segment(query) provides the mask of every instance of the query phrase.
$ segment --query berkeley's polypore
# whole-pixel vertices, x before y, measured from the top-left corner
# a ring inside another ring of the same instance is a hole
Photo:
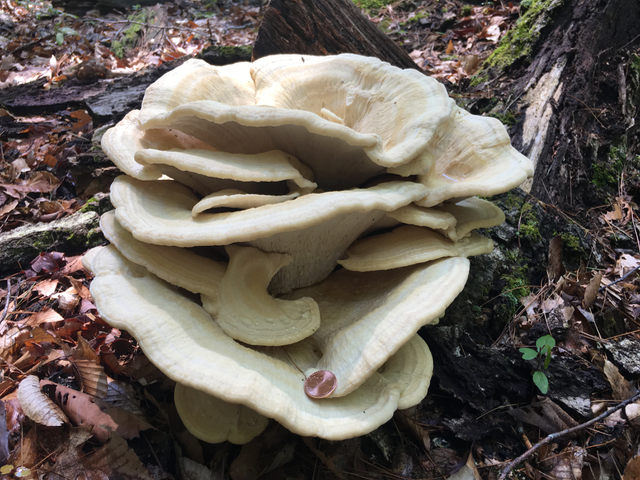
[[[420,327],[436,321],[465,285],[469,267],[467,256],[490,252],[492,243],[471,230],[500,224],[505,216],[491,203],[472,196],[489,196],[515,187],[533,173],[530,162],[511,147],[504,127],[495,119],[472,116],[457,107],[439,83],[415,71],[401,70],[375,59],[346,54],[330,57],[283,55],[217,68],[192,59],[148,88],[141,111],[133,111],[103,137],[103,149],[125,174],[113,183],[111,200],[117,209],[103,216],[101,226],[113,246],[92,252],[84,262],[96,275],[91,290],[102,316],[114,326],[131,331],[150,360],[179,384],[175,403],[188,428],[202,440],[246,442],[259,433],[271,417],[298,434],[342,439],[367,433],[389,419],[397,408],[412,407],[425,397],[432,370],[430,351],[416,333]],[[319,370],[331,371],[338,385],[329,398],[317,400],[304,395],[305,377]]]

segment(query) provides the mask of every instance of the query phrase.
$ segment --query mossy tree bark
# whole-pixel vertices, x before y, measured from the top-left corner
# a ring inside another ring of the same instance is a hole
[[[502,106],[502,113],[516,113],[519,120],[512,132],[514,145],[536,163],[536,170],[531,189],[532,194],[545,202],[573,210],[600,204],[601,198],[593,193],[603,186],[611,193],[616,192],[623,170],[628,193],[637,194],[640,181],[637,177],[640,148],[637,114],[640,101],[640,2],[633,0],[534,0],[530,8],[488,62],[493,65],[493,75],[497,70],[510,78],[503,85],[508,94]]]

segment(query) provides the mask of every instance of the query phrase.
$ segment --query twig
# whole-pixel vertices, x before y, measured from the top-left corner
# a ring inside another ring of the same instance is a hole
[[[514,467],[522,462],[532,455],[543,446],[559,438],[582,430],[602,420],[640,398],[640,391],[639,391],[615,407],[605,412],[597,417],[582,424],[549,435],[529,449],[525,453],[508,463],[501,472],[498,478],[500,480],[504,480]]]
[[[7,293],[5,299],[5,304],[4,309],[1,316],[0,317],[0,322],[4,321],[7,315],[9,307],[11,294],[11,284],[10,279],[7,279]]]
[[[136,21],[130,20],[106,20],[92,17],[86,21],[97,21],[102,23],[115,24],[134,24],[142,26],[148,28],[154,28],[164,30],[181,30],[188,31],[193,33],[202,34],[206,33],[205,27],[200,27],[204,30],[200,30],[187,27],[177,26],[155,25]]]
[[[613,285],[619,282],[620,282],[628,277],[640,268],[640,265],[639,265],[635,267],[635,268],[628,272],[620,278],[602,287],[597,291],[600,292]]]

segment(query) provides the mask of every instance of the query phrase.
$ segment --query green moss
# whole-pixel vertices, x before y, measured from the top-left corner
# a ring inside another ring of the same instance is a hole
[[[560,233],[560,236],[563,242],[563,245],[572,250],[577,251],[581,251],[582,249],[580,241],[578,237],[567,232]]]
[[[484,83],[488,81],[488,75],[484,74],[486,75],[473,75],[470,80],[470,86],[473,87],[477,86]]]
[[[361,8],[366,9],[379,9],[393,2],[393,0],[353,0],[356,5]]]
[[[236,46],[232,45],[218,45],[214,47],[220,55],[226,56],[239,55],[251,55],[253,46],[249,45]]]
[[[51,232],[47,232],[43,232],[34,239],[32,244],[33,248],[39,252],[44,252],[48,250],[53,245],[56,243],[56,239]]]
[[[503,69],[522,59],[529,61],[534,45],[538,40],[543,29],[551,20],[551,12],[563,4],[564,0],[530,0],[529,7],[516,23],[516,24],[505,36],[501,41],[498,47],[491,55],[484,64],[483,68],[490,68],[494,67]]]
[[[533,210],[533,206],[529,202],[522,205],[520,213],[520,223],[518,233],[522,238],[526,238],[535,243],[541,241],[542,238],[539,229],[539,222]]]
[[[404,22],[399,23],[401,26],[405,26],[413,24],[419,22],[420,20],[429,16],[429,14],[430,13],[422,11],[424,12],[419,12],[415,14],[415,15]]]
[[[515,116],[512,112],[508,111],[504,114],[500,113],[489,113],[488,116],[493,117],[497,119],[506,126],[512,126],[516,124],[516,118]]]
[[[138,23],[131,23],[129,27],[123,31],[120,38],[112,41],[111,46],[111,50],[118,58],[122,58],[125,54],[126,49],[134,48],[138,42],[139,34],[143,27],[140,23],[147,23],[153,20],[154,14],[150,9],[141,9],[132,14],[128,19],[129,21]]]
[[[621,145],[619,146],[612,146],[608,154],[606,163],[594,163],[592,166],[593,173],[592,178],[592,183],[599,187],[604,187],[609,186],[616,187],[626,161],[626,147]]]
[[[473,12],[473,7],[470,5],[464,5],[461,10],[461,13],[462,17],[466,17],[472,14]]]

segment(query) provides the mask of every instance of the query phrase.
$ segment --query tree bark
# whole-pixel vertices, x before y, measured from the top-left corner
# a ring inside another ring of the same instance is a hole
[[[600,183],[593,178],[598,168],[611,169],[612,153],[623,156],[622,163],[631,169],[640,146],[637,114],[640,101],[640,63],[632,64],[640,50],[640,3],[636,0],[568,0],[553,13],[554,19],[543,31],[528,67],[506,73],[513,81],[510,92],[511,104],[517,103],[523,119],[518,124],[513,135],[513,145],[535,162],[536,168],[530,193],[545,202],[569,209],[599,204],[594,185]],[[627,178],[629,189],[638,189],[639,179]],[[507,100],[505,111],[510,107]]]
[[[326,55],[344,53],[353,53],[376,57],[398,67],[419,69],[415,63],[403,49],[389,38],[364,16],[351,0],[272,0],[265,11],[263,22],[259,30],[253,53],[254,58],[275,54],[296,54]]]

